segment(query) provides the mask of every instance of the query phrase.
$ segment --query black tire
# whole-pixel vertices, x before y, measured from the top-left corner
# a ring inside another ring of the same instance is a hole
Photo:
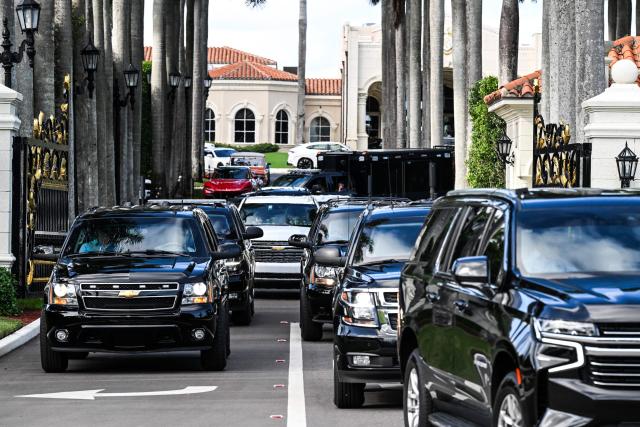
[[[305,286],[303,284],[300,294],[300,320],[301,336],[304,341],[320,341],[323,336],[323,325],[313,321],[313,315],[307,295]]]
[[[425,387],[425,377],[419,362],[419,354],[418,350],[414,350],[411,354],[407,363],[405,370],[403,389],[403,417],[405,427],[409,427],[413,425],[420,427],[427,427],[432,425],[428,422],[428,417],[432,410],[432,401]],[[413,407],[413,414],[417,413],[418,420],[416,424],[412,424],[409,419],[409,402],[408,398],[409,390],[412,384],[411,382],[416,380],[412,376],[413,371],[417,377],[417,396],[414,392],[414,401],[417,405],[417,408]]]
[[[523,403],[521,395],[518,390],[516,373],[512,372],[504,377],[499,386],[493,406],[493,419],[492,426],[497,427],[499,424],[499,420],[501,416],[501,410],[503,403],[508,399],[514,399],[511,401],[518,404],[522,419],[521,425],[524,427],[532,427],[533,423],[528,415],[526,405]]]
[[[364,396],[365,383],[350,383],[340,382],[338,376],[336,364],[334,360],[334,402],[335,406],[341,409],[347,409],[360,408],[363,404],[365,399]]]
[[[243,308],[239,309],[233,310],[231,315],[231,319],[234,324],[240,326],[246,326],[250,325],[253,317],[253,299],[250,291],[247,296],[247,300]]]
[[[313,162],[311,159],[307,158],[302,158],[300,159],[299,160],[297,166],[300,169],[309,169],[313,168]]]
[[[68,353],[67,355],[68,359],[73,360],[82,360],[87,358],[89,354],[89,352],[74,352],[72,353]]]
[[[48,373],[63,372],[68,368],[68,358],[66,354],[53,351],[46,337],[48,330],[44,315],[41,315],[40,326],[40,347],[41,365],[43,370]]]
[[[214,337],[213,344],[211,349],[201,351],[201,365],[204,370],[211,371],[221,371],[225,369],[229,349],[228,340],[229,333],[228,312],[226,305],[219,308],[216,331]]]

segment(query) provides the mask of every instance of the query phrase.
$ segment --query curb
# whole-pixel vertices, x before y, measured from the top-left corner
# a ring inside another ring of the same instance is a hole
[[[40,319],[37,319],[8,336],[0,340],[0,357],[1,357],[8,353],[25,344],[34,338],[39,334]]]

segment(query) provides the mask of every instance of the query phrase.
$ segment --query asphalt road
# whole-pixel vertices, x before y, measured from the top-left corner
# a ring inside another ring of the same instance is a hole
[[[402,424],[401,389],[369,385],[364,408],[356,410],[338,410],[333,404],[331,330],[325,330],[324,341],[316,343],[299,343],[298,300],[280,295],[275,299],[257,299],[255,322],[249,327],[231,327],[232,351],[226,371],[213,373],[200,371],[198,353],[176,353],[124,356],[105,354],[92,354],[85,360],[71,360],[66,374],[45,374],[40,368],[38,339],[0,359],[0,426],[67,426],[80,425],[103,426],[286,426],[291,427],[318,426],[398,426]],[[18,397],[26,395],[85,391],[65,399]],[[165,394],[177,390],[189,394]],[[155,395],[138,395],[150,392],[160,392]],[[300,357],[303,368],[298,370]]]

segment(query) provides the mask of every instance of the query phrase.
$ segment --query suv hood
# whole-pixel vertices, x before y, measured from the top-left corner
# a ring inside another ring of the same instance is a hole
[[[404,262],[392,262],[394,263],[381,264],[366,266],[349,267],[346,274],[350,279],[348,287],[369,288],[398,288],[401,272],[405,264]]]
[[[637,322],[640,305],[640,274],[618,274],[582,275],[573,277],[551,278],[524,278],[524,286],[531,292],[532,296],[544,304],[543,311],[538,315],[545,318],[556,318],[579,321],[602,322]]]
[[[262,225],[258,226],[263,230],[263,237],[258,239],[254,239],[254,241],[259,241],[263,240],[268,241],[287,241],[290,236],[296,234],[302,234],[306,235],[309,233],[310,227],[291,226],[279,226]]]
[[[209,261],[208,258],[162,257],[104,257],[100,258],[89,258],[72,260],[68,259],[63,259],[59,261],[54,270],[56,276],[62,278],[96,280],[152,281],[179,281],[191,276],[197,276],[202,275]]]

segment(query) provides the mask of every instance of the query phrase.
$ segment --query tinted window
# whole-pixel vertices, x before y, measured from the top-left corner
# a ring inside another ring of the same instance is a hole
[[[256,226],[266,225],[283,226],[298,226],[311,227],[316,214],[316,209],[315,205],[292,204],[260,203],[244,204],[240,213],[245,225]]]
[[[226,239],[233,240],[238,238],[231,218],[224,214],[207,214],[212,224],[216,234],[219,239]]]
[[[121,218],[103,218],[83,220],[74,227],[65,250],[64,255],[81,253],[85,254],[92,253],[101,254],[154,251],[162,251],[184,253],[193,256],[203,256],[206,251],[196,220],[191,218],[137,217]]]
[[[218,149],[214,150],[214,152],[217,157],[229,157],[236,152],[236,150],[230,149]]]
[[[419,246],[419,250],[418,254],[420,261],[426,263],[425,268],[432,271],[435,269],[437,260],[440,254],[444,252],[442,247],[453,223],[459,209],[453,208],[440,208],[432,212],[426,224],[426,228]]]
[[[275,187],[300,187],[304,186],[306,182],[309,178],[308,176],[292,175],[285,175],[278,178],[271,184]]]
[[[213,174],[213,179],[250,179],[250,171],[247,169],[216,169]]]
[[[409,218],[389,218],[369,222],[363,228],[358,236],[354,251],[353,264],[357,266],[360,265],[373,264],[390,260],[407,261],[424,222],[424,218],[411,217]]]
[[[492,208],[482,207],[472,207],[468,208],[466,215],[463,220],[464,221],[454,248],[450,258],[449,269],[456,259],[463,257],[475,256],[478,252],[485,228],[492,212]]]
[[[324,244],[332,242],[345,242],[349,241],[352,232],[362,210],[346,212],[330,212],[324,216],[318,226],[315,244]]]
[[[323,177],[312,178],[305,187],[315,192],[315,191],[326,192],[326,179]]]
[[[517,251],[518,267],[524,275],[564,275],[570,273],[587,273],[640,272],[640,205],[611,204],[605,207],[601,206],[586,205],[548,209],[529,209],[521,211],[517,226]]]
[[[487,229],[487,232],[481,248],[480,247],[479,254],[487,256],[489,262],[491,278],[491,283],[496,283],[498,277],[502,270],[505,251],[505,228],[504,213],[496,209]]]

